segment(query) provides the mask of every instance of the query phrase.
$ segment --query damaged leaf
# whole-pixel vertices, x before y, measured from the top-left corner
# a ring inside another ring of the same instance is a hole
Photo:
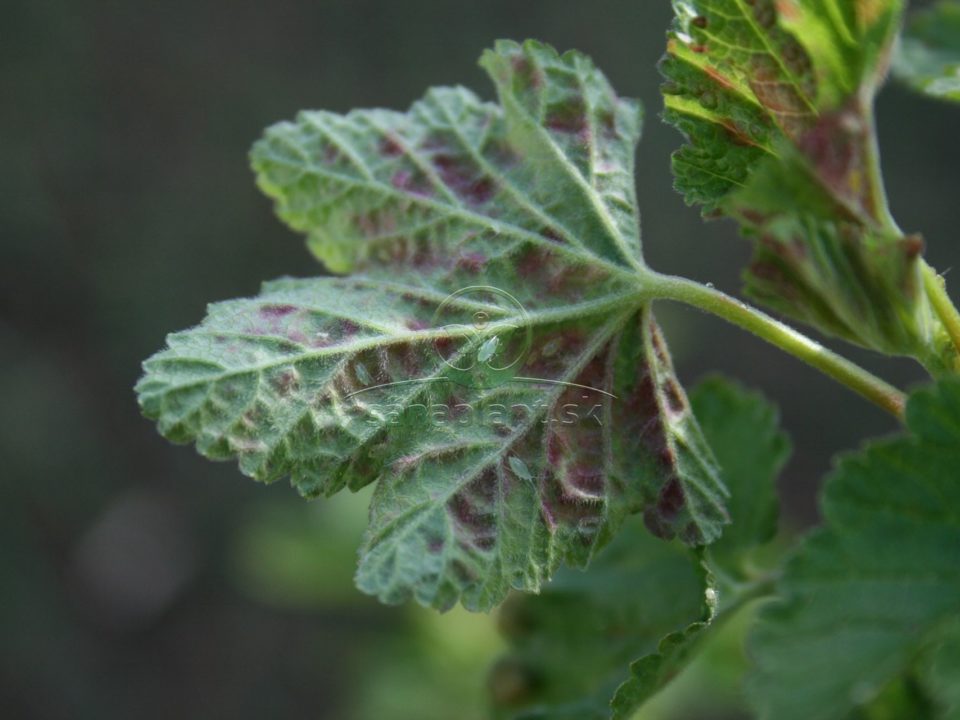
[[[213,305],[201,326],[169,336],[167,348],[148,360],[138,390],[143,410],[172,441],[191,442],[213,459],[237,458],[243,473],[267,482],[287,477],[308,498],[376,483],[357,575],[358,587],[390,603],[410,598],[443,609],[458,602],[481,611],[498,604],[511,588],[536,592],[562,562],[582,567],[609,540],[627,515],[638,512],[655,535],[701,546],[716,539],[727,518],[720,474],[677,379],[649,305],[633,184],[633,152],[641,128],[638,104],[619,97],[587,58],[534,43],[501,42],[480,61],[498,88],[499,104],[484,102],[464,88],[433,88],[406,113],[366,109],[342,115],[311,111],[269,129],[251,154],[259,185],[275,200],[279,216],[307,236],[312,251],[332,269],[350,276],[270,282],[256,298]]]

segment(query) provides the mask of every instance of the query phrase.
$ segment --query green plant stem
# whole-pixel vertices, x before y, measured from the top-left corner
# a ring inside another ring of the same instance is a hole
[[[681,302],[718,316],[744,329],[810,365],[879,406],[899,419],[903,419],[906,399],[903,393],[888,383],[788,326],[754,308],[711,287],[683,278],[655,274],[652,279],[655,297]]]
[[[903,232],[890,211],[881,169],[878,141],[874,123],[874,115],[871,102],[860,101],[866,103],[862,116],[869,119],[869,127],[866,160],[873,216],[890,232],[903,236]],[[920,264],[925,291],[935,312],[943,324],[956,350],[960,354],[960,313],[949,297],[943,279],[925,260],[921,259]]]
[[[878,133],[876,131],[875,116],[873,101],[877,88],[866,84],[859,93],[860,114],[867,126],[864,163],[866,167],[867,184],[866,188],[870,206],[869,210],[876,221],[898,235],[903,235],[890,209],[881,167]]]
[[[952,302],[946,290],[945,284],[942,277],[923,260],[921,268],[926,293],[934,310],[942,322],[956,349],[960,353],[960,313]]]

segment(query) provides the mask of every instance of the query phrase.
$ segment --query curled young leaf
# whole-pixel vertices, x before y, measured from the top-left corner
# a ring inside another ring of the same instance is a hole
[[[821,331],[882,352],[916,356],[936,371],[958,366],[958,359],[941,324],[928,304],[921,279],[922,238],[901,233],[890,218],[879,173],[872,113],[873,96],[884,77],[902,10],[900,0],[796,0],[716,1],[680,0],[661,69],[664,75],[665,119],[684,133],[689,142],[674,155],[673,166],[677,186],[691,204],[702,205],[706,214],[733,217],[754,245],[755,255],[745,275],[747,294],[783,314],[817,327]]]

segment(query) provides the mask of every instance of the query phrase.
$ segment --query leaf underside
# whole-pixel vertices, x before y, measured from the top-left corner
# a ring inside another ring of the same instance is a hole
[[[212,459],[238,458],[242,472],[266,482],[286,477],[308,498],[376,483],[357,576],[358,587],[391,603],[411,598],[444,609],[460,600],[469,609],[489,610],[512,588],[535,592],[563,561],[582,567],[628,515],[639,511],[653,533],[698,545],[716,540],[726,519],[725,488],[674,371],[645,296],[633,178],[633,152],[641,127],[637,103],[619,98],[586,57],[537,44],[501,42],[480,61],[495,83],[500,104],[483,102],[465,88],[433,88],[406,113],[366,109],[343,115],[311,111],[268,129],[251,154],[259,186],[275,200],[279,217],[307,236],[312,252],[343,277],[275,281],[254,298],[212,305],[202,326],[169,336],[167,349],[148,360],[138,390],[143,410],[170,440],[193,443]]]
[[[910,670],[920,650],[942,639],[941,631],[960,614],[960,395],[960,381],[952,379],[912,395],[907,410],[908,437],[875,443],[859,454],[844,458],[826,484],[822,507],[826,526],[808,539],[788,565],[778,591],[783,600],[767,607],[751,636],[750,649],[756,667],[748,689],[761,718],[781,720],[822,720],[845,718],[855,706],[870,702],[903,672]]]

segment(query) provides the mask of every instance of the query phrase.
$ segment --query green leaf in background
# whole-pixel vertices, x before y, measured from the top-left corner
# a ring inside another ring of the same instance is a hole
[[[719,597],[707,564],[679,546],[656,544],[633,525],[626,529],[601,553],[585,574],[564,571],[537,597],[515,597],[503,608],[501,625],[513,651],[493,671],[492,686],[501,717],[513,719],[596,718],[628,718],[684,668],[690,658],[701,630],[712,620]],[[777,427],[777,411],[760,396],[717,376],[700,383],[691,394],[693,408],[735,494],[730,502],[734,520],[721,539],[709,548],[710,564],[744,580],[742,565],[750,549],[770,539],[776,527],[776,477],[789,452],[789,442]]]
[[[242,472],[267,483],[287,476],[307,498],[376,483],[356,580],[361,589],[391,603],[411,598],[445,610],[460,600],[468,609],[489,610],[513,588],[535,592],[563,561],[582,567],[608,541],[626,515],[641,511],[651,532],[698,546],[716,540],[725,521],[725,487],[673,369],[646,295],[633,182],[633,152],[641,126],[638,106],[619,97],[583,54],[557,52],[538,43],[501,42],[481,60],[497,87],[501,105],[482,102],[465,88],[433,89],[407,113],[365,109],[344,115],[310,111],[270,129],[252,151],[258,181],[289,225],[308,234],[311,248],[330,268],[355,275],[268,283],[259,297],[212,305],[202,326],[169,336],[167,349],[148,360],[138,390],[143,411],[174,441],[191,443],[212,459],[238,458]]]
[[[682,637],[694,635],[711,617],[714,594],[708,574],[699,560],[681,545],[659,542],[646,533],[638,522],[630,521],[611,544],[601,552],[586,573],[564,570],[537,596],[513,595],[500,611],[499,625],[512,650],[491,671],[490,686],[498,718],[517,720],[588,720],[627,716],[667,681],[658,647],[665,636],[663,651],[667,656]],[[637,657],[644,657],[634,679],[629,679],[628,668]],[[611,710],[611,699],[617,693],[619,709]]]
[[[679,129],[689,142],[673,155],[673,168],[678,190],[708,215],[733,217],[754,245],[754,258],[744,277],[747,294],[778,312],[852,342],[887,353],[917,356],[935,371],[957,366],[957,357],[925,297],[920,272],[922,239],[899,232],[889,215],[879,174],[872,114],[873,96],[885,73],[902,9],[900,0],[795,0],[717,1],[677,0],[675,20],[661,67],[664,76],[665,120]]]
[[[853,708],[876,698],[890,682],[909,669],[920,651],[940,639],[940,631],[960,613],[960,397],[960,380],[951,379],[912,395],[907,410],[909,436],[875,443],[859,454],[843,458],[826,484],[823,505],[825,527],[807,540],[787,567],[778,589],[782,599],[764,610],[751,638],[751,651],[756,666],[748,689],[761,718],[780,720],[826,720],[845,718]]]
[[[917,12],[910,17],[899,49],[895,56],[893,69],[897,77],[915,89],[937,99],[960,101],[960,2],[956,0],[941,0],[931,7]]]
[[[772,539],[777,531],[779,503],[777,489],[777,479],[791,453],[791,442],[779,426],[779,411],[758,392],[747,390],[718,375],[701,381],[691,394],[691,403],[705,436],[719,463],[731,495],[728,505],[731,523],[720,539],[709,548],[710,566],[737,580],[749,579],[751,568],[751,552]]]
[[[945,628],[935,639],[935,643],[921,660],[916,674],[927,693],[934,701],[943,720],[960,720],[960,619]]]

